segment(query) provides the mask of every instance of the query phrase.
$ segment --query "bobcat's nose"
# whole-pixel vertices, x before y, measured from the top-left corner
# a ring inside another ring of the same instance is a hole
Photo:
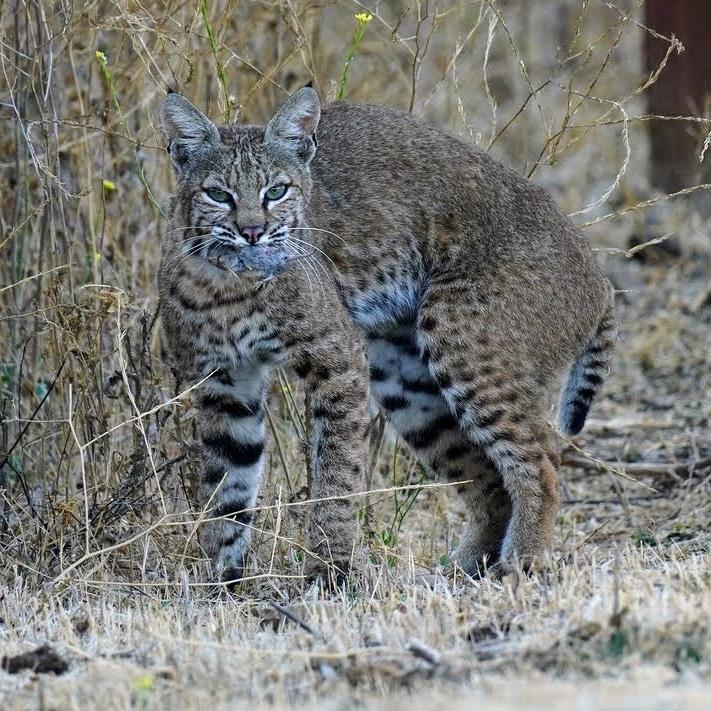
[[[255,225],[253,226],[247,226],[239,228],[240,233],[249,244],[252,245],[256,244],[265,233],[265,229],[263,225],[261,226]]]

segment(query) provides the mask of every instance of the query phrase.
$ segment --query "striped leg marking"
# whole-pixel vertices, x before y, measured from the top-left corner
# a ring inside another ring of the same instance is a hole
[[[207,507],[206,517],[212,520],[204,524],[200,536],[204,548],[217,562],[224,581],[235,580],[242,576],[251,538],[251,525],[261,479],[265,446],[265,393],[268,373],[264,366],[255,366],[249,370],[221,370],[201,387],[198,395],[200,436],[205,459],[200,488],[201,504]]]
[[[485,557],[489,564],[497,560],[510,514],[511,505],[500,476],[480,447],[470,441],[460,428],[449,406],[420,353],[412,326],[400,326],[385,334],[369,339],[368,348],[371,376],[371,391],[391,424],[421,461],[439,478],[447,482],[467,482],[455,488],[463,497],[471,518],[455,555],[464,569],[472,573],[477,572]]]

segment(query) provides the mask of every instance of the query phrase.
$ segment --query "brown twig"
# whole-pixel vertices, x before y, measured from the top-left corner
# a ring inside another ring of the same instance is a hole
[[[711,466],[711,457],[679,463],[656,463],[634,462],[630,463],[600,462],[578,455],[570,453],[563,453],[561,460],[561,465],[570,467],[583,469],[590,472],[603,473],[617,469],[632,477],[657,476],[662,477],[692,475]]]

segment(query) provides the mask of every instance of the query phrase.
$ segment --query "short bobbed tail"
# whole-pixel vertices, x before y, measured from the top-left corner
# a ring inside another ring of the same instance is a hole
[[[579,433],[584,425],[594,398],[599,390],[608,372],[617,335],[616,322],[614,314],[614,298],[611,294],[610,302],[598,326],[573,364],[569,372],[567,381],[562,391],[559,410],[559,427],[564,435],[573,436]]]

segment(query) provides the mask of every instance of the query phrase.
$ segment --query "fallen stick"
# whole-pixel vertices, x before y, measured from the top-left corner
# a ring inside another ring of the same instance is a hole
[[[655,476],[677,476],[688,475],[711,466],[711,457],[680,463],[654,463],[634,462],[630,463],[606,462],[598,462],[579,455],[562,453],[561,466],[568,466],[598,473],[602,473],[611,470],[619,470],[632,477]]]
[[[412,639],[407,646],[407,650],[416,657],[423,660],[434,667],[440,664],[441,660],[441,654],[436,650],[417,639]]]
[[[649,418],[615,417],[605,420],[589,418],[586,422],[586,432],[600,434],[618,434],[622,431],[635,430],[649,430],[672,429],[678,425],[672,420],[664,420]]]
[[[323,641],[324,637],[319,632],[315,630],[309,625],[298,617],[298,616],[288,609],[272,601],[268,603],[270,607],[296,625],[304,630],[311,635]]]

